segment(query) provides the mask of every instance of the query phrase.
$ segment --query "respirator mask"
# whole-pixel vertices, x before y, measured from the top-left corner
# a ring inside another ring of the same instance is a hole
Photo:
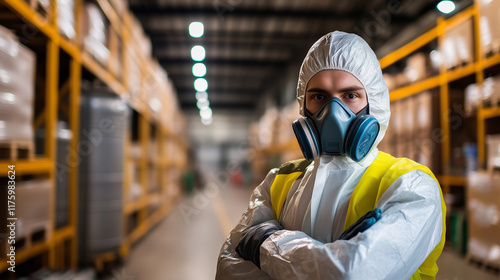
[[[313,160],[324,154],[327,155],[346,155],[353,160],[358,162],[364,159],[374,144],[380,130],[380,125],[375,117],[368,115],[368,106],[356,114],[337,97],[334,97],[329,100],[316,112],[312,114],[305,110],[306,117],[299,118],[292,123],[293,129],[303,154],[307,160]]]

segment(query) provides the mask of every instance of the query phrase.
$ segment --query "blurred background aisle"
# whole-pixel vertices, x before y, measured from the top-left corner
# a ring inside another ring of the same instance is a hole
[[[430,167],[439,180],[447,207],[447,236],[438,279],[498,279],[500,272],[500,53],[500,0],[374,0],[305,1],[291,0],[0,0],[0,221],[14,222],[10,227],[0,224],[0,279],[127,279],[122,272],[138,279],[213,279],[219,248],[247,206],[251,191],[260,183],[268,171],[286,161],[303,157],[290,124],[300,116],[295,98],[299,68],[308,49],[318,38],[335,29],[355,33],[364,38],[378,57],[390,93],[392,117],[389,128],[378,149],[399,157],[407,157]]]

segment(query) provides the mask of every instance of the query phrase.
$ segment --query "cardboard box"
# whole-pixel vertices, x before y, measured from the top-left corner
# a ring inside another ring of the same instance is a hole
[[[429,167],[434,174],[441,174],[441,142],[437,141],[429,134],[427,130],[423,130],[418,132],[413,141],[413,144],[415,148],[415,156],[414,160],[419,163],[428,167]]]
[[[467,116],[471,116],[476,110],[479,104],[480,100],[482,100],[480,87],[476,84],[475,83],[468,85],[465,89],[465,102],[464,104],[465,112]]]
[[[484,172],[470,172],[467,177],[467,208],[469,220],[468,224],[469,236],[468,248],[471,255],[491,264],[500,265],[500,255],[494,253],[500,249],[500,201],[497,200],[500,195],[500,174]]]
[[[440,123],[439,114],[440,116],[439,96],[438,92],[430,90],[422,92],[416,95],[415,102],[414,116],[415,120],[415,129],[419,131],[428,131],[428,135],[434,129],[440,127]]]
[[[479,8],[480,20],[480,34],[479,34],[482,47],[481,46],[481,50],[483,57],[487,57],[491,56],[500,52],[500,29],[497,27],[500,26],[500,1],[496,0],[491,1],[479,0],[475,0]]]
[[[428,75],[433,72],[431,63],[430,58],[428,54],[421,52],[417,53],[413,54],[407,58],[407,64],[405,70],[404,68],[404,73],[410,83],[414,83],[415,82],[420,81],[430,76]]]
[[[446,31],[444,37],[442,46],[440,51],[443,56],[443,62],[446,69],[450,69],[463,66],[470,64],[474,61],[473,33],[472,19],[468,19],[462,23]]]
[[[486,137],[487,149],[487,170],[491,172],[495,170],[499,170],[500,168],[500,134],[496,134],[498,135],[487,135]]]

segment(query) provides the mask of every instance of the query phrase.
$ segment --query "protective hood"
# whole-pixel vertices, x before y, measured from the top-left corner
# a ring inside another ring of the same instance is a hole
[[[308,82],[315,74],[323,70],[343,70],[355,76],[362,84],[367,94],[370,115],[376,118],[380,124],[380,131],[372,149],[376,147],[384,137],[389,122],[390,114],[390,107],[389,92],[382,75],[382,73],[379,62],[374,52],[362,38],[356,35],[338,31],[334,31],[325,35],[316,42],[309,50],[302,64],[299,74],[297,89],[297,100],[300,106],[300,114],[305,117],[304,108],[304,98]]]

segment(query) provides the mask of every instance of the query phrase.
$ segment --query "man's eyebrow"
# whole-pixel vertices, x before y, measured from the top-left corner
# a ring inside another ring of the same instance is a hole
[[[317,92],[328,93],[328,91],[324,89],[320,88],[310,88],[312,89],[308,89],[307,92]]]
[[[340,89],[338,92],[342,92],[341,93],[353,91],[364,90],[364,88],[363,87],[355,86],[350,86],[352,87],[348,87]],[[307,92],[315,92],[328,93],[328,91],[324,89],[320,88],[310,88],[312,89],[308,89]]]
[[[355,86],[351,86],[353,87],[349,87],[341,89],[338,91],[343,93],[345,92],[349,92],[353,91],[364,90],[364,88],[363,87]]]

